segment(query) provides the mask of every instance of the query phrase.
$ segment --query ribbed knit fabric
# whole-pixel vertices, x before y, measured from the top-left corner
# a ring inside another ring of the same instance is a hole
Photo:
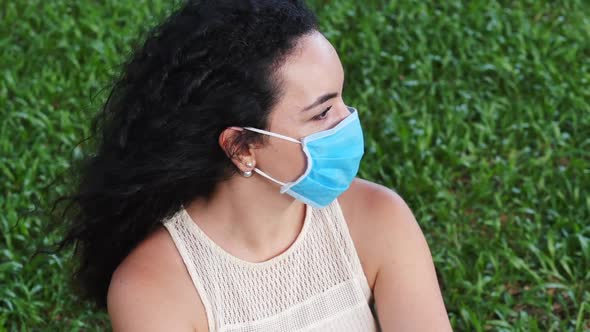
[[[306,204],[306,213],[302,229],[295,241],[286,251],[266,261],[258,263],[250,262],[235,257],[219,246],[200,229],[184,208],[173,216],[163,221],[183,259],[195,287],[205,307],[210,331],[245,332],[321,331],[356,332],[379,331],[378,324],[374,314],[373,297],[340,207],[336,199],[327,207],[318,210]]]

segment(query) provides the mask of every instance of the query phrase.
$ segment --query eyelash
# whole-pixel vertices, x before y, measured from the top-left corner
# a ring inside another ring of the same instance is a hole
[[[330,105],[325,111],[314,117],[313,116],[313,120],[318,121],[326,120],[328,111],[333,107],[331,106]],[[324,114],[327,114],[323,117],[320,117]]]

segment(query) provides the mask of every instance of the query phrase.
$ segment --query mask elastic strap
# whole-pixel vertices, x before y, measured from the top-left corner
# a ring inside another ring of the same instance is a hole
[[[263,130],[251,127],[241,127],[244,129],[271,136],[275,137],[296,143],[301,144],[303,144],[301,142],[293,138],[283,135]],[[254,168],[254,171],[264,177],[282,186],[284,188],[281,188],[281,194],[289,188],[286,188],[287,184],[283,182],[277,180],[272,177],[258,168]]]
[[[282,185],[280,186],[284,186],[287,184],[272,178],[272,177],[261,170],[257,168],[254,168],[254,171],[259,174],[276,183]]]
[[[251,127],[242,127],[245,129],[260,133],[279,138],[290,141],[292,142],[301,144],[301,142],[293,138],[279,134],[263,130]]]

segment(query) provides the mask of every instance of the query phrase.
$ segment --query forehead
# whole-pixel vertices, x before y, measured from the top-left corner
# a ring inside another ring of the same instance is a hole
[[[317,97],[326,93],[339,92],[344,78],[344,72],[337,52],[328,40],[319,31],[303,37],[299,40],[297,46],[291,55],[287,59],[279,71],[282,81],[283,95],[281,104],[295,108],[301,108],[314,102]]]

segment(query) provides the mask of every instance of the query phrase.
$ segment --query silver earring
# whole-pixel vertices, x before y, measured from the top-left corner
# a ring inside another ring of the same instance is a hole
[[[243,174],[244,177],[248,177],[247,178],[252,176],[252,170],[247,170],[249,171],[244,171]],[[249,167],[252,167],[253,165],[254,164],[250,161],[249,161],[245,164]]]

